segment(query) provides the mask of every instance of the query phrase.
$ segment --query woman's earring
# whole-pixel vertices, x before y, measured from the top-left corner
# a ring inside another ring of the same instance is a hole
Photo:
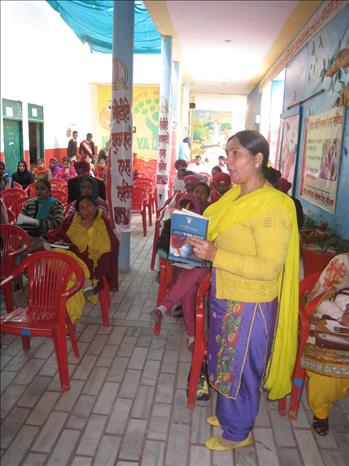
[[[258,168],[259,168],[260,165],[259,164],[255,164],[255,167]]]

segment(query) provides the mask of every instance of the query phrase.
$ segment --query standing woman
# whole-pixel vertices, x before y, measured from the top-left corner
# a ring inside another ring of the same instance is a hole
[[[19,183],[22,187],[23,190],[27,188],[30,184],[34,183],[35,179],[34,174],[28,170],[26,161],[21,160],[23,161],[19,161],[17,167],[17,171],[13,173],[12,178],[14,182]]]
[[[247,130],[236,133],[227,142],[227,164],[234,187],[219,200],[207,208],[203,214],[209,218],[208,242],[194,238],[189,240],[198,256],[213,263],[212,283],[210,305],[210,324],[208,344],[208,368],[209,382],[217,392],[216,416],[211,416],[206,420],[209,424],[222,427],[222,437],[211,437],[206,442],[206,448],[217,451],[225,451],[252,444],[251,434],[259,408],[260,394],[263,387],[269,391],[269,400],[283,399],[291,390],[291,380],[297,348],[299,251],[297,222],[294,204],[289,197],[272,187],[268,180],[269,144],[259,132]]]

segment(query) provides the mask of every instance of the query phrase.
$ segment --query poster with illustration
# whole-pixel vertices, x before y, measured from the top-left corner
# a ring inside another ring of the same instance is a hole
[[[320,114],[306,118],[305,141],[302,171],[302,176],[300,192],[301,197],[331,213],[335,211],[336,198],[342,141],[344,114],[344,107],[337,107]]]
[[[281,159],[280,170],[283,178],[287,179],[290,183],[294,184],[295,169],[295,165],[297,156],[298,132],[299,124],[299,114],[298,114],[288,117],[283,120],[282,129]]]
[[[232,133],[232,112],[224,111],[217,111],[195,110],[193,117],[193,138],[191,154],[193,159],[196,155],[201,155],[204,161],[205,161],[212,165],[218,165],[218,157],[221,155],[225,155],[224,147],[228,138]]]

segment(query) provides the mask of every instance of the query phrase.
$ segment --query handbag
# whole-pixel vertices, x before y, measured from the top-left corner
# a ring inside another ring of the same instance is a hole
[[[338,350],[349,351],[349,327],[344,326],[340,325],[337,321],[324,319],[320,319],[316,326],[315,333],[316,346],[323,348]]]

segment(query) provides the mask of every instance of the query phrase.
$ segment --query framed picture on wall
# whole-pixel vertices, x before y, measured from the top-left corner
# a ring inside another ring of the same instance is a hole
[[[287,179],[294,187],[295,175],[295,170],[297,158],[298,148],[299,126],[300,115],[298,112],[297,114],[284,118],[281,123],[281,128],[280,161],[279,168],[281,172],[283,178]]]
[[[344,107],[336,107],[320,114],[306,118],[305,123],[304,152],[302,164],[302,174],[300,190],[301,197],[331,213],[335,213],[336,197],[339,174],[342,143],[344,115]]]

